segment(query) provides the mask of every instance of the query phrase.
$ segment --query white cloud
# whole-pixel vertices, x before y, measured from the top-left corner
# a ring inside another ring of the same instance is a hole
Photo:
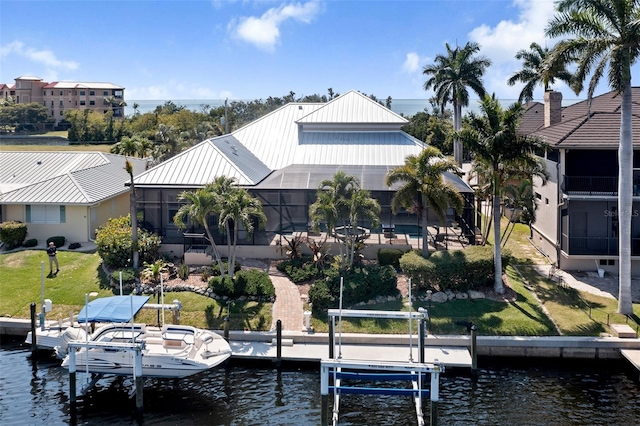
[[[406,58],[404,63],[402,67],[405,72],[409,73],[413,73],[417,71],[420,67],[420,58],[418,54],[414,52],[410,52],[406,54]]]
[[[513,73],[521,68],[521,62],[515,59],[515,54],[522,49],[528,49],[532,42],[536,42],[542,46],[555,44],[546,39],[544,32],[548,22],[554,14],[554,5],[552,0],[514,0],[510,6],[519,10],[516,20],[503,20],[494,27],[483,25],[474,28],[469,34],[469,39],[480,44],[481,48],[480,54],[490,58],[493,63],[485,75],[485,87],[490,94],[494,92],[502,99],[517,99],[522,86],[517,85],[512,87],[507,85],[507,80]],[[542,91],[541,87],[539,91],[541,97]]]
[[[218,99],[233,98],[232,92],[226,90],[214,90],[208,87],[194,85],[188,86],[175,80],[171,80],[165,83],[138,87],[127,87],[125,94],[127,99],[140,100],[178,100],[201,99]]]
[[[16,40],[0,47],[0,56],[3,57],[9,56],[13,54],[21,56],[28,59],[33,62],[43,65],[47,68],[47,72],[49,73],[54,69],[74,70],[78,69],[79,65],[76,61],[65,61],[58,59],[55,53],[50,50],[39,50],[35,48],[27,46],[22,42]]]
[[[234,21],[230,26],[236,36],[243,40],[255,45],[259,48],[266,51],[273,51],[280,38],[280,25],[289,20],[293,20],[309,24],[321,10],[318,2],[314,0],[306,3],[298,3],[284,4],[277,8],[272,8],[259,17],[247,17],[241,18],[237,26]]]

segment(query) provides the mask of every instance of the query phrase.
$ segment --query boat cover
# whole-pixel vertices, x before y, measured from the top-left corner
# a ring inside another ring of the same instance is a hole
[[[94,300],[85,305],[77,317],[79,323],[90,322],[129,322],[149,299],[149,296],[142,296],[132,295],[130,296],[116,296],[100,298]]]

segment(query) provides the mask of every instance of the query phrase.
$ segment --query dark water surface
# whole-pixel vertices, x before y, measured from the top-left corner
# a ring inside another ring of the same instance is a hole
[[[300,368],[286,367],[279,373],[268,364],[262,366],[233,363],[227,368],[216,369],[190,378],[179,380],[147,380],[144,389],[144,414],[142,420],[135,418],[134,400],[128,398],[132,382],[130,378],[110,378],[101,380],[88,398],[79,402],[75,417],[70,413],[68,372],[52,359],[42,359],[33,364],[29,357],[28,347],[4,340],[0,352],[0,425],[63,425],[67,424],[90,425],[320,425],[321,407],[319,370],[312,367]],[[438,425],[640,425],[640,385],[637,379],[638,373],[624,362],[524,361],[480,359],[479,379],[475,383],[463,370],[451,371],[441,378]],[[346,395],[341,398],[340,425],[416,425],[414,408],[409,397]],[[86,381],[84,374],[78,374],[78,390]],[[427,402],[424,408],[428,425],[429,406]]]

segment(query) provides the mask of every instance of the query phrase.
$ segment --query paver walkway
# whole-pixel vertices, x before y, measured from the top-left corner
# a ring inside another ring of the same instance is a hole
[[[303,304],[297,286],[281,272],[274,268],[269,268],[268,273],[275,288],[276,296],[276,300],[273,305],[271,330],[275,330],[277,319],[281,320],[283,331],[301,331],[304,325]]]

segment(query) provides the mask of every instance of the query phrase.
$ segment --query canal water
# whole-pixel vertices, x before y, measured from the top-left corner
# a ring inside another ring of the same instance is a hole
[[[319,425],[321,421],[321,406],[319,370],[311,366],[302,368],[286,367],[279,372],[269,364],[261,365],[236,363],[182,380],[147,380],[144,389],[144,413],[141,419],[135,417],[134,401],[128,397],[132,382],[129,378],[102,379],[86,399],[79,403],[75,415],[70,411],[68,373],[52,359],[41,359],[34,364],[29,358],[28,348],[16,342],[3,340],[0,350],[0,424],[7,425],[266,425]],[[590,362],[535,360],[501,360],[480,358],[479,380],[473,381],[465,371],[448,372],[441,379],[438,425],[640,425],[640,386],[637,372],[623,362]],[[341,400],[340,425],[415,425],[415,411],[409,397],[346,395]]]

